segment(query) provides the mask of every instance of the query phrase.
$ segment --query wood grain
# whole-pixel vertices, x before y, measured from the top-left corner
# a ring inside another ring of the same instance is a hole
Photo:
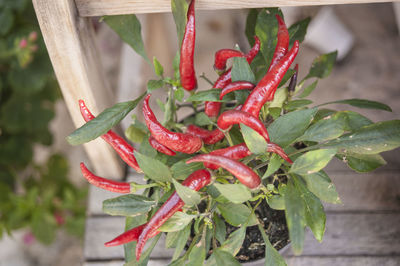
[[[92,26],[89,19],[79,17],[73,0],[59,0],[55,1],[41,0],[33,0],[34,7],[52,64],[62,91],[63,96],[73,120],[74,124],[78,127],[84,123],[79,112],[78,99],[84,99],[91,110],[96,115],[99,111],[113,104],[113,97],[105,79],[94,40],[94,34]],[[108,145],[103,140],[99,139],[86,144],[85,147],[87,153],[97,174],[109,177],[120,177],[123,173],[123,169],[116,155]]]
[[[76,2],[80,16],[100,16],[107,15],[150,13],[171,12],[170,0],[100,0],[76,0]],[[335,4],[345,4],[391,2],[388,0],[309,0],[250,0],[246,1],[240,0],[198,0],[195,7],[200,10],[234,9],[249,8],[271,7],[294,6],[328,5]]]

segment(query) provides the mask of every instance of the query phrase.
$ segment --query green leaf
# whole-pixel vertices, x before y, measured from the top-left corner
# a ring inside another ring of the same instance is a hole
[[[229,236],[221,246],[220,248],[223,250],[228,252],[234,255],[236,255],[239,251],[245,238],[246,232],[246,227],[251,225],[244,225],[229,235]]]
[[[140,22],[134,14],[126,15],[104,16],[103,18],[107,25],[115,31],[120,37],[123,41],[132,47],[135,51],[137,53],[141,56],[150,64],[151,63],[145,51],[143,40],[141,34],[141,26]]]
[[[133,110],[142,99],[145,95],[145,93],[133,101],[124,102],[116,104],[112,107],[106,109],[93,119],[89,121],[85,124],[73,132],[67,137],[67,141],[72,145],[77,145],[85,143],[90,141],[106,133],[114,126],[120,122],[129,112]]]
[[[249,9],[248,15],[247,16],[246,23],[245,34],[247,38],[250,45],[253,46],[255,42],[254,37],[255,33],[255,29],[258,15],[260,10],[256,9]]]
[[[175,99],[179,101],[180,102],[182,102],[184,97],[184,89],[182,87],[178,87],[174,92],[174,95]]]
[[[341,203],[340,199],[336,190],[335,186],[332,182],[329,177],[325,172],[321,170],[321,171],[311,174],[306,175],[302,175],[302,176],[306,182],[307,186],[308,189],[316,196],[322,200],[329,203],[336,204]]]
[[[245,57],[235,57],[233,60],[233,64],[231,72],[232,82],[241,81],[247,81],[253,83],[255,83],[255,77]]]
[[[45,62],[38,62],[37,64],[35,60],[35,64],[31,64],[24,68],[14,68],[9,71],[8,76],[8,80],[10,84],[15,90],[17,92],[21,94],[30,95],[37,93],[43,89],[50,74],[45,65],[44,66]]]
[[[180,48],[182,46],[181,45],[186,25],[187,17],[188,4],[187,4],[186,0],[171,0],[171,6],[172,12],[176,26],[177,35],[178,39],[178,44]]]
[[[195,119],[195,124],[199,126],[206,126],[214,123],[213,122],[204,112],[200,112],[196,114]]]
[[[246,145],[252,153],[257,154],[264,154],[266,153],[268,144],[262,136],[258,133],[249,127],[243,124],[240,124],[241,131],[246,144]]]
[[[386,162],[382,156],[378,154],[364,154],[350,153],[346,153],[344,154],[338,154],[337,156],[342,160],[347,163],[348,166],[355,171],[363,173],[372,171],[386,164]]]
[[[284,104],[288,97],[288,88],[286,87],[282,88],[281,88],[276,91],[273,101],[270,103],[268,107],[271,108],[282,108],[283,104]]]
[[[302,93],[298,96],[300,98],[304,98],[308,96],[313,92],[317,85],[318,81],[319,80],[315,80],[314,82],[309,85],[305,88],[304,89]]]
[[[188,98],[187,97],[186,102],[190,102],[197,101],[201,102],[205,101],[224,102],[228,102],[232,100],[233,100],[233,94],[229,94],[225,96],[223,100],[219,100],[219,98],[221,90],[219,89],[209,89],[211,90],[200,91],[193,94]]]
[[[250,190],[245,186],[241,184],[223,184],[215,183],[214,185],[225,198],[234,203],[242,203],[249,200],[252,196]]]
[[[303,99],[299,99],[297,100],[293,100],[289,102],[286,104],[285,109],[288,110],[293,110],[301,108],[306,106],[314,102],[310,101],[312,100]]]
[[[203,237],[198,243],[194,245],[189,255],[188,262],[184,265],[189,266],[203,266],[203,262],[205,261],[206,257],[206,251],[205,240]]]
[[[14,18],[12,11],[8,8],[3,8],[0,13],[0,23],[1,27],[0,28],[0,36],[5,36],[13,26]]]
[[[153,91],[163,87],[164,85],[164,81],[162,80],[149,80],[147,83],[147,90],[149,93],[153,92]]]
[[[303,135],[296,141],[308,141],[321,142],[329,140],[334,139],[342,135],[344,132],[346,122],[341,115],[333,115],[319,121],[309,127]]]
[[[305,78],[306,79],[314,77],[319,78],[324,78],[328,76],[331,72],[337,57],[337,51],[335,51],[330,53],[322,55],[316,58],[313,62],[310,70],[308,74]]]
[[[156,75],[160,77],[162,77],[164,72],[164,70],[161,64],[154,55],[153,60],[153,64],[155,72]]]
[[[147,156],[153,158],[157,155],[157,151],[151,146],[147,137],[145,138],[144,138],[139,148],[139,152],[142,154]]]
[[[257,17],[257,21],[255,29],[255,33],[259,38],[261,42],[261,51],[267,65],[269,65],[272,59],[275,49],[277,41],[278,24],[275,15],[278,14],[283,18],[283,15],[280,9],[276,8],[270,8],[268,9],[264,9],[260,11]]]
[[[350,111],[340,111],[342,112],[338,112],[338,115],[344,114],[347,118],[347,121],[345,129],[347,131],[355,131],[362,127],[373,124],[373,122],[369,119],[362,115],[356,112]]]
[[[213,218],[215,226],[215,236],[219,243],[223,243],[225,241],[226,235],[226,226],[224,221],[216,214],[214,214]]]
[[[195,217],[196,219],[196,215],[191,215],[181,212],[176,212],[173,216],[168,219],[159,229],[159,231],[165,232],[169,232],[178,231],[184,229]]]
[[[183,180],[187,178],[190,174],[197,170],[201,169],[205,168],[204,167],[203,163],[198,162],[198,163],[185,164],[187,159],[185,159],[178,162],[171,166],[171,171],[174,178],[175,179],[179,180]]]
[[[251,210],[246,206],[242,204],[227,203],[225,204],[218,204],[218,209],[221,213],[225,220],[230,224],[237,227],[243,225],[248,219],[251,214]],[[253,225],[257,223],[254,213],[250,219],[249,226]]]
[[[288,173],[296,173],[302,175],[312,174],[317,172],[326,166],[330,161],[336,153],[338,151],[335,149],[319,149],[321,150],[310,151],[302,155],[295,160],[290,169]]]
[[[125,131],[125,136],[131,141],[135,143],[142,143],[143,139],[146,137],[147,133],[140,128],[135,125],[136,124],[131,124]]]
[[[318,198],[314,194],[309,191],[305,185],[302,180],[293,175],[293,178],[297,192],[302,201],[305,208],[304,211],[306,224],[310,227],[316,239],[321,243],[325,230],[326,217],[323,206]]]
[[[241,265],[235,258],[232,254],[223,250],[219,248],[218,248],[213,252],[217,265],[226,265],[239,266]]]
[[[276,249],[272,246],[265,232],[264,228],[260,225],[258,225],[259,231],[260,231],[264,241],[265,245],[265,266],[287,266],[286,262]]]
[[[163,182],[171,182],[172,178],[172,175],[170,169],[163,163],[155,158],[149,157],[140,153],[136,151],[135,150],[134,155],[138,163],[140,168],[142,169],[146,176],[153,180]]]
[[[176,260],[179,256],[180,254],[183,250],[190,236],[191,230],[191,224],[189,223],[184,229],[176,232],[171,232],[167,234],[173,233],[177,233],[178,235],[176,242],[176,245],[172,260]]]
[[[44,244],[48,245],[52,243],[55,238],[56,234],[57,226],[54,216],[42,209],[38,208],[33,213],[31,224],[31,229],[33,234],[38,240]]]
[[[300,255],[303,249],[304,239],[305,215],[305,207],[300,195],[299,194],[292,179],[290,178],[287,184],[287,188],[284,196],[285,202],[285,214],[288,227],[289,231],[289,235],[293,251],[295,255]]]
[[[281,157],[276,154],[272,154],[270,158],[270,163],[269,161],[268,167],[263,176],[262,175],[262,179],[264,179],[270,176],[278,170],[282,164],[282,160]]]
[[[191,206],[199,204],[201,200],[200,195],[197,191],[193,190],[188,187],[182,185],[178,182],[173,179],[172,180],[172,181],[175,187],[176,191],[181,199],[185,202],[186,205]]]
[[[272,197],[267,199],[268,204],[272,209],[279,210],[284,210],[285,208],[285,203],[284,196],[280,195],[273,195]]]
[[[129,216],[136,216],[148,213],[156,204],[156,202],[149,198],[139,195],[129,194],[106,200],[103,201],[103,212],[110,215]]]
[[[354,132],[340,137],[325,144],[325,146],[330,147],[334,147],[346,149],[347,152],[350,152],[362,154],[375,154],[386,151],[394,149],[400,146],[400,120],[392,120],[377,123],[362,127]]]
[[[291,112],[282,116],[277,119],[268,127],[268,131],[272,142],[284,147],[290,144],[303,134],[308,127],[317,111],[316,107],[311,109],[308,109]]]
[[[300,43],[303,42],[305,36],[307,31],[308,26],[312,18],[308,17],[291,25],[288,29],[289,34],[290,38],[290,46],[292,46],[295,40],[298,40]]]
[[[367,109],[371,109],[382,110],[392,112],[392,110],[388,105],[378,102],[364,99],[352,98],[354,99],[350,99],[334,101],[322,104],[319,106],[322,106],[330,104],[346,104],[357,107]]]

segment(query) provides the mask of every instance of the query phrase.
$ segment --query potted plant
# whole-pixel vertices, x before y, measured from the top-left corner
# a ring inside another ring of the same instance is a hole
[[[212,89],[196,92],[196,77],[193,62],[195,42],[195,27],[194,0],[189,5],[183,0],[171,1],[181,47],[173,62],[175,77],[164,77],[162,65],[154,57],[153,62],[155,72],[160,79],[148,81],[148,91],[135,100],[116,104],[94,117],[83,101],[79,103],[82,116],[88,122],[69,136],[68,141],[75,145],[100,137],[111,144],[124,161],[137,171],[144,173],[145,184],[118,182],[95,176],[82,162],[81,169],[84,176],[91,184],[111,191],[127,194],[103,201],[103,211],[109,214],[126,216],[126,232],[107,242],[106,246],[125,245],[127,265],[146,264],[152,250],[163,232],[167,233],[166,246],[176,248],[170,265],[202,264],[205,260],[207,265],[235,265],[265,256],[266,265],[285,265],[284,260],[274,247],[281,248],[290,241],[295,255],[302,252],[305,226],[309,227],[317,240],[321,241],[325,230],[325,214],[321,200],[331,203],[339,203],[340,199],[330,179],[323,169],[334,156],[338,157],[355,171],[364,172],[373,170],[385,162],[379,153],[400,147],[400,120],[394,120],[375,123],[358,113],[351,111],[337,111],[325,108],[329,103],[312,106],[312,101],[305,99],[316,87],[318,79],[328,76],[336,59],[336,52],[319,56],[314,61],[307,75],[300,81],[297,66],[291,66],[306,32],[309,19],[302,20],[287,28],[279,9],[251,10],[248,15],[246,33],[252,48],[246,52],[239,49],[224,49],[216,52],[214,66],[220,77],[209,85]],[[147,60],[140,35],[140,24],[134,15],[105,17],[104,21]],[[142,101],[143,105],[144,124],[135,118],[126,133],[127,137],[140,145],[137,151],[111,129]],[[164,88],[168,94],[167,102],[157,102],[165,114],[162,125],[150,107],[151,91]],[[333,102],[365,108],[371,108],[391,111],[387,105],[369,100],[351,99]],[[185,106],[194,109],[194,114],[182,121],[177,120],[176,112]],[[128,28],[133,29],[134,38],[125,36]],[[227,59],[233,60],[231,68],[226,68]],[[138,189],[143,189],[142,195],[134,194]],[[145,242],[152,242],[148,248],[144,249]]]

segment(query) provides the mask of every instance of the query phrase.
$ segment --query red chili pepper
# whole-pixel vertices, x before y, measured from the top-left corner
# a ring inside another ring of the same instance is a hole
[[[89,183],[97,187],[113,192],[127,194],[125,193],[130,193],[131,189],[131,187],[129,183],[125,182],[120,182],[107,179],[97,176],[90,172],[84,164],[85,163],[80,163],[80,165],[81,171],[84,177],[86,178]]]
[[[186,161],[186,163],[198,162],[209,163],[217,165],[227,170],[233,175],[243,184],[248,187],[252,189],[256,188],[260,185],[261,181],[259,176],[250,168],[244,164],[235,160],[223,156],[208,154],[202,154],[194,157]]]
[[[194,8],[195,4],[195,0],[192,0],[189,6],[187,14],[187,22],[181,46],[180,60],[180,64],[179,68],[180,72],[181,84],[185,90],[190,91],[197,87],[197,80],[195,75],[194,62],[195,38],[195,10]]]
[[[123,233],[112,240],[108,242],[107,241],[104,245],[108,247],[122,245],[133,241],[137,241],[140,235],[147,224],[144,224],[137,227],[131,229]],[[159,231],[155,231],[148,237],[151,238],[155,236],[161,232]]]
[[[101,136],[107,143],[111,145],[121,158],[124,161],[130,166],[138,172],[140,173],[144,172],[140,168],[134,156],[135,149],[126,141],[112,130],[109,130],[107,133]],[[79,100],[80,111],[83,118],[87,122],[95,118],[95,117],[90,111],[85,104],[84,100]]]
[[[149,144],[155,149],[160,152],[165,154],[169,156],[175,156],[176,154],[176,153],[167,147],[158,142],[154,137],[150,136],[149,139]]]
[[[235,160],[239,160],[248,156],[252,154],[244,142],[233,146],[222,149],[215,150],[210,152],[209,154],[222,156],[230,158]],[[267,148],[267,152],[272,152],[277,154],[282,158],[288,162],[293,163],[292,161],[280,146],[274,143],[268,143]],[[205,167],[210,169],[215,170],[219,168],[220,167],[214,164],[204,163]]]
[[[222,102],[210,102],[206,101],[205,104],[205,114],[211,118],[217,117],[219,113],[221,106]],[[214,84],[213,88],[222,89],[230,83],[231,83],[231,68],[230,68],[220,76]],[[260,49],[260,41],[258,37],[254,35],[255,41],[255,43],[249,52],[245,55],[246,57],[247,62],[250,64],[258,53]]]
[[[278,22],[278,26],[277,43],[268,71],[282,59],[287,52],[288,51],[289,43],[289,34],[286,26],[282,18],[281,18],[277,13],[276,18]]]
[[[264,139],[268,142],[270,142],[269,136],[267,130],[264,125],[258,118],[253,116],[248,113],[244,112],[242,106],[242,110],[229,110],[222,113],[219,117],[217,121],[218,127],[223,130],[227,130],[234,124],[239,124],[241,123],[251,128],[264,137]]]
[[[196,136],[202,139],[203,142],[208,145],[214,144],[222,140],[225,136],[223,132],[218,129],[213,129],[215,130],[209,131],[207,130],[194,125],[188,125],[187,128],[186,133],[188,133]]]
[[[288,92],[294,92],[297,84],[298,68],[298,64],[296,64],[294,69],[295,71],[292,77],[291,78],[288,88]]]
[[[258,117],[261,109],[265,102],[273,99],[277,87],[288,69],[295,58],[299,49],[299,42],[295,41],[291,50],[266,74],[252,91],[246,100],[242,108],[242,111],[247,112],[253,116]]]
[[[148,94],[144,100],[143,109],[143,113],[145,120],[147,126],[151,134],[157,141],[171,150],[189,154],[194,153],[200,150],[202,146],[202,140],[198,137],[191,134],[184,133],[172,132],[167,129],[160,124],[151,109],[149,105],[149,99],[152,94]]]
[[[242,52],[237,50],[231,49],[220,49],[222,50],[218,50],[215,54],[215,58],[214,69],[218,70],[219,71],[223,71],[226,67],[226,61],[231,58],[234,57],[245,57],[245,54]]]
[[[139,260],[143,249],[148,239],[155,234],[158,229],[174,214],[183,207],[185,203],[183,201],[175,191],[168,199],[153,216],[143,229],[137,241],[136,252],[136,259]],[[211,182],[211,175],[209,171],[204,169],[202,169],[194,172],[185,179],[182,183],[182,185],[188,187],[193,190],[197,191],[207,185]]]
[[[253,83],[245,81],[237,81],[229,84],[222,89],[220,95],[220,100],[222,100],[225,95],[233,91],[239,90],[252,89],[256,86]]]

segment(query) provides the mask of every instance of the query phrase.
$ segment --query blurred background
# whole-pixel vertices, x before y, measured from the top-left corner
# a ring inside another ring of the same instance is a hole
[[[0,265],[81,265],[90,254],[89,245],[101,245],[101,243],[89,243],[87,236],[84,254],[85,217],[93,214],[103,198],[91,189],[88,202],[88,186],[81,176],[79,168],[79,161],[88,161],[82,146],[69,146],[64,138],[75,129],[60,93],[30,0],[0,1]],[[400,41],[393,3],[319,7],[283,8],[287,25],[311,15],[313,19],[296,61],[299,65],[300,79],[304,76],[312,62],[319,54],[339,49],[339,59],[330,76],[320,82],[310,98],[315,104],[347,98],[363,98],[387,103],[393,109],[392,113],[375,110],[356,110],[375,121],[400,118]],[[132,99],[146,90],[147,80],[155,78],[152,70],[127,46],[122,44],[118,36],[104,24],[93,18],[97,41],[108,80],[114,92],[116,102]],[[195,60],[197,75],[204,73],[212,81],[218,77],[212,67],[214,52],[222,48],[233,48],[236,43],[246,52],[249,47],[244,33],[247,10],[230,10],[226,11],[198,11],[196,18],[197,30]],[[400,207],[400,154],[398,150],[384,154],[388,164],[376,172],[386,177],[390,171],[390,178],[366,187],[362,195],[376,193],[373,202],[377,204],[374,210],[353,202],[363,199],[348,195],[346,188],[349,184],[338,178],[340,184],[336,184],[340,195],[344,194],[344,210],[348,212],[394,212],[393,225],[399,227]],[[164,67],[166,76],[173,75],[172,61],[177,49],[175,27],[171,14],[139,15],[147,53],[151,59],[155,55]],[[199,89],[211,89],[203,79],[199,79]],[[129,126],[130,119],[129,115],[121,125],[123,131]],[[390,244],[400,250],[400,240]],[[122,231],[122,224],[116,224],[116,232]],[[332,171],[343,171],[333,164]],[[292,265],[304,265],[297,261],[291,261]],[[346,203],[356,207],[346,209]],[[341,110],[345,106],[333,106]],[[335,211],[342,211],[338,206]]]

